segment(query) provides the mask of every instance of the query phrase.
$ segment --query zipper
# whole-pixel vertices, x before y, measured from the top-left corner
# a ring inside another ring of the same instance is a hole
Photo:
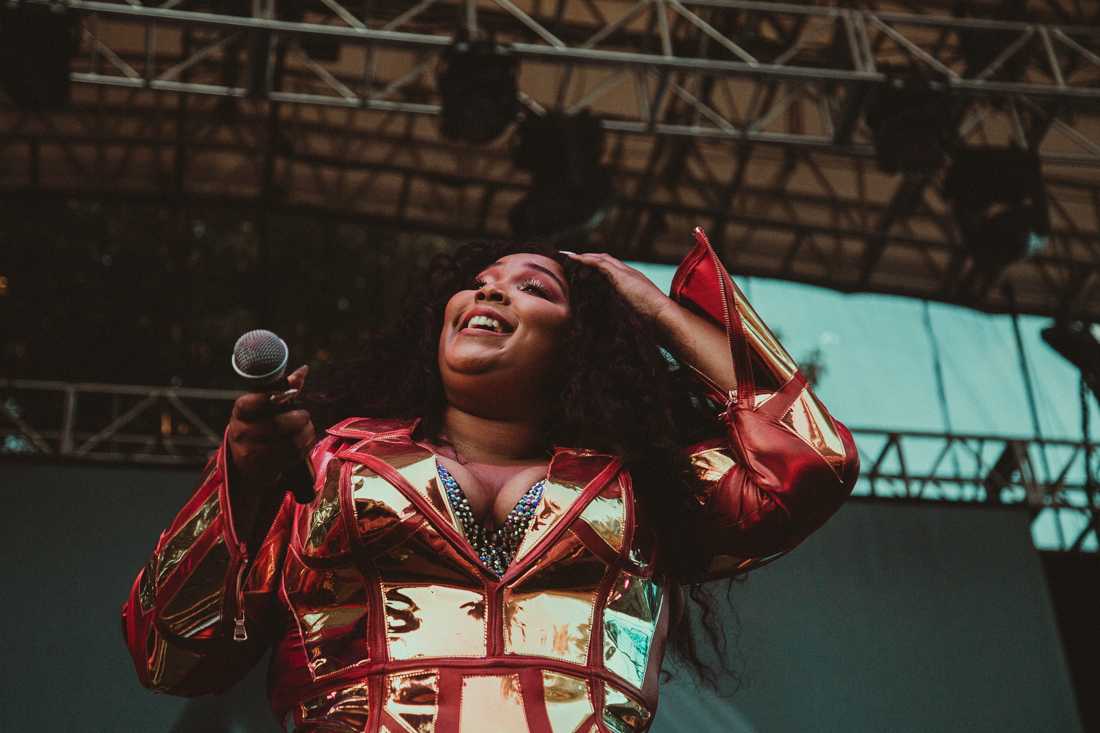
[[[247,555],[247,548],[245,544],[241,542],[240,549],[242,557],[242,561],[238,569],[236,581],[236,590],[237,612],[234,622],[233,639],[236,642],[242,642],[248,639],[244,606],[243,589],[243,580],[249,564],[249,559]]]
[[[725,279],[722,275],[723,271],[723,267],[716,253],[707,240],[708,252],[714,264],[720,290],[722,297],[723,323],[726,329],[728,338],[731,342],[731,351],[733,347],[731,332],[731,322],[729,308],[729,297]]]
[[[735,344],[730,311],[730,299],[725,277],[723,277],[724,268],[714,249],[702,229],[697,227],[696,233],[706,247],[714,266],[720,292],[723,318],[723,324],[726,330],[732,358],[736,373],[738,364],[737,354],[736,350],[740,344]],[[736,390],[732,389],[727,390],[726,412],[738,401],[739,393],[743,394],[746,390],[753,391],[752,379],[750,374],[751,364],[744,364],[747,374],[737,374],[738,383]],[[746,338],[742,333],[741,338]]]

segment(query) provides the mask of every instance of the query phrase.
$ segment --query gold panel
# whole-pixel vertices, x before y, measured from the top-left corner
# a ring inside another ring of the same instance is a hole
[[[374,557],[373,562],[383,583],[391,585],[411,585],[438,584],[456,586],[482,587],[481,577],[479,573],[436,528],[429,524],[424,524],[411,536],[400,544]]]
[[[147,613],[154,607],[156,592],[156,585],[154,581],[157,572],[156,565],[158,557],[154,552],[149,558],[141,574],[138,591],[139,602],[143,613]]]
[[[182,637],[190,638],[220,621],[222,616],[225,583],[230,561],[229,553],[222,537],[218,538],[182,586],[168,602],[161,614],[161,618],[172,633]]]
[[[843,442],[826,410],[808,387],[803,389],[782,418],[782,422],[809,445],[836,470],[844,461],[846,455]]]
[[[579,727],[594,711],[587,682],[583,679],[544,670],[542,673],[545,702],[552,733],[575,733]]]
[[[605,683],[605,701],[603,715],[603,720],[606,726],[614,733],[636,733],[645,729],[651,716],[651,712],[646,708],[614,687]]]
[[[781,384],[786,382],[794,375],[798,368],[796,363],[750,304],[741,289],[734,282],[735,304],[741,316],[746,338],[759,356],[778,378]]]
[[[218,491],[213,491],[187,522],[168,540],[161,551],[157,564],[157,572],[156,584],[159,588],[165,579],[187,554],[195,543],[213,523],[220,514]]]
[[[649,653],[656,630],[657,623],[664,594],[662,588],[652,580],[624,573],[620,574],[610,592],[604,614],[604,666],[640,689],[644,682],[649,661]]]
[[[587,659],[591,638],[597,588],[607,569],[606,563],[591,553],[577,538],[570,535],[564,537],[546,552],[535,570],[513,588],[506,590],[504,602],[504,653],[542,656],[583,665]]]
[[[151,685],[154,689],[163,690],[170,690],[180,684],[186,676],[192,672],[201,660],[199,655],[173,646],[168,644],[162,635],[154,631],[149,631],[153,636],[153,647],[147,663],[150,674]]]
[[[618,482],[612,482],[600,495],[596,497],[585,507],[580,516],[609,546],[617,552],[622,549],[625,533],[626,509],[623,497]]]
[[[308,667],[315,679],[369,661],[368,630],[368,604],[364,579],[354,567],[341,567],[318,570],[305,566],[291,551],[287,556],[287,563],[284,581],[289,601],[301,632]]]
[[[549,533],[571,509],[586,487],[610,462],[611,457],[605,454],[582,452],[574,452],[566,450],[557,453],[551,463],[541,501],[513,561],[513,565],[519,563],[543,537]]]
[[[343,463],[338,460],[331,460],[327,465],[325,481],[319,494],[312,504],[300,514],[303,525],[298,525],[305,530],[299,533],[302,538],[303,552],[307,557],[341,554],[348,550],[346,532],[342,521],[340,497],[341,487],[340,476]]]
[[[490,731],[505,733],[522,733],[528,730],[518,674],[497,676],[465,676],[462,682],[459,730],[463,733],[483,733]]]
[[[461,532],[461,528],[452,512],[439,483],[435,455],[426,449],[406,441],[395,442],[375,441],[370,444],[369,449],[371,454],[385,461],[400,474],[417,493],[422,497],[453,527]]]
[[[384,691],[384,709],[397,721],[407,728],[399,733],[434,733],[438,696],[438,679],[435,673],[416,672],[407,674],[389,676]]]
[[[547,481],[544,485],[542,497],[527,532],[516,553],[513,564],[518,562],[559,522],[562,517],[573,505],[582,493],[583,485]]]
[[[428,657],[481,657],[487,653],[487,635],[485,613],[485,598],[482,593],[466,589],[439,585],[384,585],[383,590],[385,607],[388,649],[391,659],[400,660]]]
[[[379,476],[366,466],[358,465],[353,469],[351,477],[351,488],[360,536],[367,541],[382,534],[387,530],[397,525],[415,512],[415,507],[403,493],[384,478]]]
[[[303,702],[299,706],[296,724],[306,730],[314,730],[313,724],[319,725],[319,730],[347,733],[362,733],[366,728],[369,718],[369,691],[367,683],[360,683],[333,690]]]
[[[695,475],[698,480],[705,483],[712,483],[721,479],[736,463],[725,447],[715,447],[692,454],[689,459]]]

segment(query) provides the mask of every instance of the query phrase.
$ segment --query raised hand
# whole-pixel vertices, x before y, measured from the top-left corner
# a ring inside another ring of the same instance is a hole
[[[279,475],[306,457],[316,438],[315,430],[309,412],[303,409],[282,410],[283,404],[303,387],[309,368],[304,365],[286,378],[291,389],[290,394],[246,393],[235,401],[227,432],[234,475],[255,488],[267,487],[275,484]]]
[[[642,273],[610,255],[603,253],[582,253],[562,252],[572,259],[598,269],[606,274],[617,291],[642,317],[651,320],[665,345],[681,362],[686,363],[723,391],[736,389],[737,378],[729,348],[729,343],[723,329],[680,305],[665,294]]]
[[[613,286],[624,300],[636,310],[642,317],[659,324],[665,314],[679,306],[641,272],[607,253],[575,253],[564,251],[562,252],[576,261],[594,267],[607,275]]]

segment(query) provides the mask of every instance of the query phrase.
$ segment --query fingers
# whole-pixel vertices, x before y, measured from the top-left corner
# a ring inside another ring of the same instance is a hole
[[[290,435],[300,431],[310,424],[311,419],[309,413],[305,410],[300,409],[288,411],[277,415],[271,421],[273,425],[275,433],[279,435]]]
[[[258,392],[244,394],[235,401],[232,414],[233,417],[244,422],[254,422],[268,419],[285,405],[296,399],[304,384],[309,371],[308,365],[303,365],[290,374],[287,378],[288,390],[274,393]]]
[[[299,390],[303,388],[309,371],[309,365],[303,365],[290,374],[287,378],[288,383],[290,387]]]
[[[627,265],[617,258],[607,253],[568,253],[571,259],[608,271],[614,270],[622,272],[634,271],[634,269]]]
[[[254,422],[269,417],[272,412],[272,408],[269,397],[266,393],[249,393],[241,396],[234,402],[233,417],[244,422]]]
[[[304,429],[300,431],[294,436],[293,443],[295,447],[301,455],[306,456],[316,441],[316,431],[311,422]]]

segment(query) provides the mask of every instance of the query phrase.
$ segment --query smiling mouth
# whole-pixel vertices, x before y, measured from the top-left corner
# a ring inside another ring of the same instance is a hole
[[[461,330],[461,332],[471,332],[504,336],[512,332],[510,325],[503,321],[489,316],[481,315],[475,315],[468,319]]]

